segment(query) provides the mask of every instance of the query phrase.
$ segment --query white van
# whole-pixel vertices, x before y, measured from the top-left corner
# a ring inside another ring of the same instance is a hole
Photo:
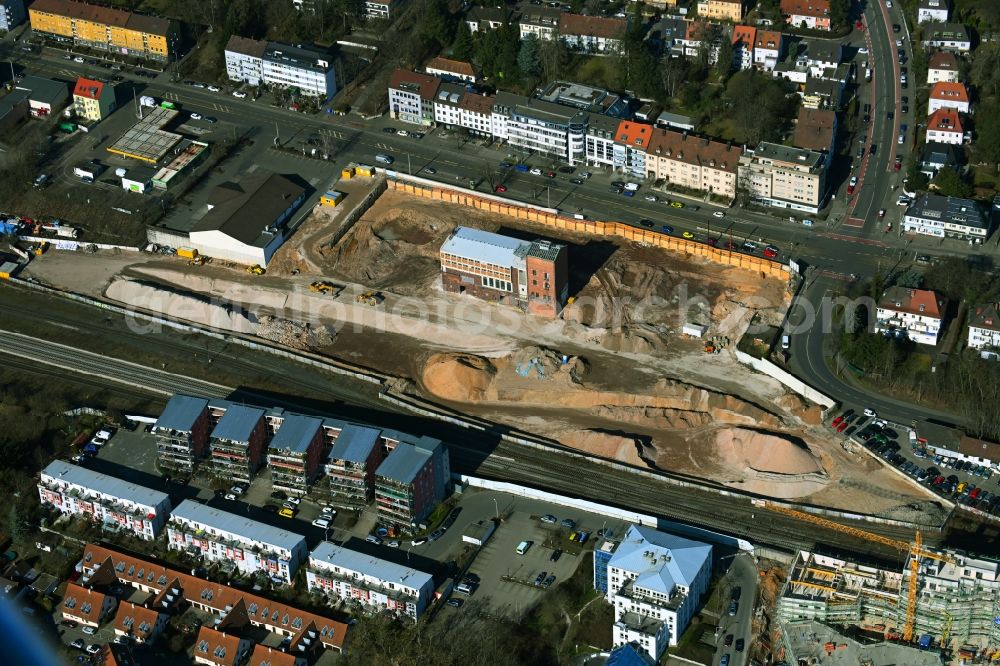
[[[625,184],[624,189],[630,191],[636,191],[640,188],[639,184],[630,182]]]
[[[375,158],[377,162],[389,165],[393,163],[394,159],[393,157],[385,154],[376,154]]]
[[[523,541],[519,543],[516,549],[517,554],[523,555],[527,552],[531,545],[531,541]]]
[[[783,335],[781,341],[782,349],[786,350],[789,349],[790,345],[790,336],[788,335]]]
[[[455,590],[460,593],[467,594],[467,595],[472,593],[472,588],[467,584],[463,582],[456,586]]]

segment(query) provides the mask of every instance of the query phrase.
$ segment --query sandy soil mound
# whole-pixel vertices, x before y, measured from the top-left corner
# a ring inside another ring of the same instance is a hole
[[[797,475],[823,472],[817,458],[805,447],[783,437],[740,428],[727,428],[719,431],[716,436],[716,451],[732,467],[744,467],[759,472],[781,475]]]
[[[655,453],[650,446],[645,446],[636,438],[594,430],[569,430],[557,434],[555,438],[563,444],[587,453],[637,466],[648,466],[647,460],[652,458]]]
[[[798,418],[807,425],[820,425],[822,422],[822,407],[810,404],[799,396],[793,393],[788,393],[773,400],[777,406],[783,410]]]
[[[431,356],[424,369],[422,380],[425,388],[433,394],[444,399],[459,402],[476,402],[483,401],[497,371],[489,360],[478,356],[444,353]]]
[[[110,284],[104,294],[109,298],[132,306],[166,314],[170,316],[225,330],[252,334],[256,333],[257,324],[255,316],[233,306],[193,294],[167,290],[144,282],[125,279],[118,279]]]

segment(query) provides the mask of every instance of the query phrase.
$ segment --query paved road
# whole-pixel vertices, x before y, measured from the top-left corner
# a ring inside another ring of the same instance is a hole
[[[748,662],[751,645],[751,625],[754,608],[757,602],[759,578],[757,567],[753,558],[746,553],[737,553],[732,557],[732,562],[723,580],[719,623],[720,631],[716,653],[713,658],[713,666],[718,666],[723,654],[730,654],[730,666],[742,666]],[[737,601],[737,612],[735,616],[729,616],[728,611],[734,597]],[[743,652],[736,652],[736,641],[742,638],[746,642]],[[729,647],[723,645],[727,634],[733,634],[733,645]]]

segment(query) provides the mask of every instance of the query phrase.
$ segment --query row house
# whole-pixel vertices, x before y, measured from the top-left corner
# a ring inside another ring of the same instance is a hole
[[[310,553],[306,574],[307,590],[330,603],[352,602],[373,613],[387,612],[417,620],[424,613],[433,598],[435,588],[433,578],[431,574],[325,541],[323,541]]]
[[[613,169],[615,165],[615,151],[616,133],[621,122],[616,118],[600,115],[592,115],[588,121],[585,149],[585,156],[586,164],[590,166]]]
[[[712,23],[705,21],[692,20],[686,22],[686,31],[684,37],[680,40],[681,52],[684,56],[691,58],[697,58],[703,48],[708,49],[708,64],[712,65],[717,62],[721,44],[720,40],[731,39],[732,25]],[[710,38],[713,43],[707,43]]]
[[[400,441],[393,446],[375,474],[375,501],[380,523],[409,530],[420,526],[433,509],[444,499],[450,486],[450,463],[448,450],[441,441],[428,437],[421,437],[410,441]]]
[[[1000,350],[1000,304],[992,303],[985,305],[975,306],[970,313],[969,320],[968,347],[981,350],[986,349],[994,351]]]
[[[616,140],[613,147],[613,168],[638,178],[645,178],[647,171],[647,163],[646,156],[654,131],[653,125],[627,121],[621,121],[616,132]]]
[[[772,71],[784,56],[784,38],[781,32],[766,30],[757,30],[753,53],[754,62],[755,66],[766,71]]]
[[[310,657],[317,646],[329,647],[342,653],[348,628],[346,624],[274,600],[202,578],[147,560],[94,544],[86,544],[81,561],[82,573],[80,580],[84,585],[127,585],[153,596],[152,606],[169,610],[186,603],[199,610],[216,616],[213,626],[237,630],[256,628],[287,638],[289,642],[287,648],[292,654],[306,652]]]
[[[305,495],[320,470],[320,462],[323,446],[322,419],[296,414],[282,416],[280,425],[269,443],[267,451],[273,489],[285,491],[297,495]]]
[[[117,600],[113,595],[105,594],[88,588],[74,582],[68,582],[60,608],[62,619],[74,621],[82,625],[97,628],[108,617],[115,608]]]
[[[304,536],[238,515],[210,507],[193,500],[185,500],[173,512],[167,527],[168,548],[194,554],[210,562],[221,562],[245,575],[263,572],[276,582],[290,584],[300,564],[305,561],[308,552]]]
[[[959,65],[957,57],[954,53],[946,51],[939,51],[932,54],[928,59],[927,74],[927,81],[928,85],[933,85],[940,82],[953,83],[959,83]]]
[[[209,437],[213,424],[209,415],[207,399],[177,394],[172,396],[151,430],[157,441],[157,456],[159,466],[168,471],[177,471],[190,474],[199,461],[208,455]]]
[[[698,0],[697,5],[697,13],[699,17],[716,20],[729,21],[734,23],[738,23],[743,20],[745,9],[744,0]]]
[[[766,142],[761,142],[756,148],[746,149],[740,159],[740,183],[746,190],[752,200],[763,205],[817,214],[825,199],[826,187],[825,183],[827,158],[823,153]]]
[[[971,39],[968,27],[961,23],[930,23],[923,30],[922,44],[927,52],[936,49],[961,53],[967,53],[971,51]]]
[[[225,406],[209,405],[209,412],[221,413],[210,437],[210,457],[213,476],[231,483],[239,482],[250,483],[264,462],[265,442],[268,434],[264,410],[243,405],[229,404]]]
[[[920,0],[917,10],[917,20],[918,24],[931,22],[946,23],[949,18],[949,11],[950,9],[948,0]]]
[[[903,232],[932,236],[940,238],[952,238],[978,244],[985,242],[990,226],[989,218],[974,200],[930,194],[926,194],[917,198],[906,210],[903,216]]]
[[[248,638],[243,638],[236,634],[208,626],[202,626],[199,630],[192,652],[194,663],[209,666],[239,666],[246,662],[252,651],[254,642]]]
[[[781,0],[780,7],[782,15],[785,17],[786,23],[794,27],[825,31],[833,30],[830,11],[830,0]]]
[[[382,433],[378,429],[352,424],[346,424],[337,432],[325,466],[331,502],[335,506],[348,509],[360,509],[372,503],[375,497],[375,471],[384,459],[386,452],[386,446],[382,439]]]
[[[163,528],[171,509],[170,497],[165,493],[141,486],[64,461],[56,460],[49,464],[41,473],[37,487],[41,504],[55,509],[66,515],[79,515],[98,523],[105,529],[124,532],[148,541],[155,539]]]
[[[623,19],[598,17],[567,13],[559,15],[558,28],[558,36],[566,45],[571,50],[594,54],[616,54],[621,52],[623,38],[627,28],[627,21]]]
[[[843,46],[838,43],[817,40],[813,40],[808,43],[806,52],[801,56],[808,68],[811,77],[822,77],[827,69],[836,69],[843,60]]]
[[[740,70],[744,70],[752,68],[755,62],[754,55],[754,51],[756,40],[756,30],[753,26],[736,25],[733,30],[732,38],[733,52],[733,63],[734,67]]]
[[[665,188],[675,187],[700,192],[704,192],[726,200],[734,199],[737,192],[737,179],[741,148],[728,143],[692,135],[687,132],[656,128],[652,132],[647,148],[646,163],[648,176],[665,181]]]
[[[34,0],[28,10],[32,31],[37,35],[43,35],[56,41],[74,45],[78,45],[133,57],[147,58],[164,62],[175,56],[180,37],[177,23],[170,20],[74,0]]]
[[[899,286],[892,286],[887,289],[878,300],[876,313],[875,332],[884,332],[888,334],[900,334],[920,344],[936,345],[942,326],[947,304],[946,299],[930,290],[915,289]]]
[[[428,75],[401,69],[396,69],[393,73],[389,83],[388,98],[390,117],[403,122],[420,125],[432,125],[434,117],[434,102],[438,89],[442,83],[440,79]]]
[[[540,41],[551,41],[558,35],[560,18],[564,11],[561,7],[553,8],[539,4],[540,5],[526,5],[519,19],[518,24],[520,39],[523,40],[532,34]]]
[[[116,636],[123,636],[129,639],[130,643],[138,645],[151,645],[164,630],[168,623],[169,615],[156,608],[150,608],[127,601],[123,601],[119,606],[114,621],[114,632]]]
[[[442,82],[438,88],[434,101],[434,123],[450,128],[459,127],[461,120],[461,113],[459,103],[465,92],[464,88],[460,85]]]
[[[956,110],[960,113],[967,114],[971,113],[971,107],[968,92],[964,84],[960,83],[939,82],[932,85],[928,94],[928,106],[927,115],[931,115],[937,110],[943,108],[951,108]]]
[[[959,113],[953,108],[940,108],[931,114],[927,124],[926,141],[948,144],[961,145],[968,139]]]
[[[439,57],[434,57],[425,64],[424,71],[429,75],[438,77],[446,81],[456,81],[474,83],[478,82],[478,75],[475,69],[471,63]]]
[[[459,99],[459,119],[458,124],[473,133],[482,136],[495,136],[493,129],[493,109],[495,101],[495,96],[484,93],[466,93]]]

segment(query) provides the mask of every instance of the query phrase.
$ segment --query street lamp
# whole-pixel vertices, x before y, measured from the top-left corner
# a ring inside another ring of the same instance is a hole
[[[498,503],[496,497],[493,498],[493,499],[495,506],[496,515],[496,519],[499,520],[499,514]]]

